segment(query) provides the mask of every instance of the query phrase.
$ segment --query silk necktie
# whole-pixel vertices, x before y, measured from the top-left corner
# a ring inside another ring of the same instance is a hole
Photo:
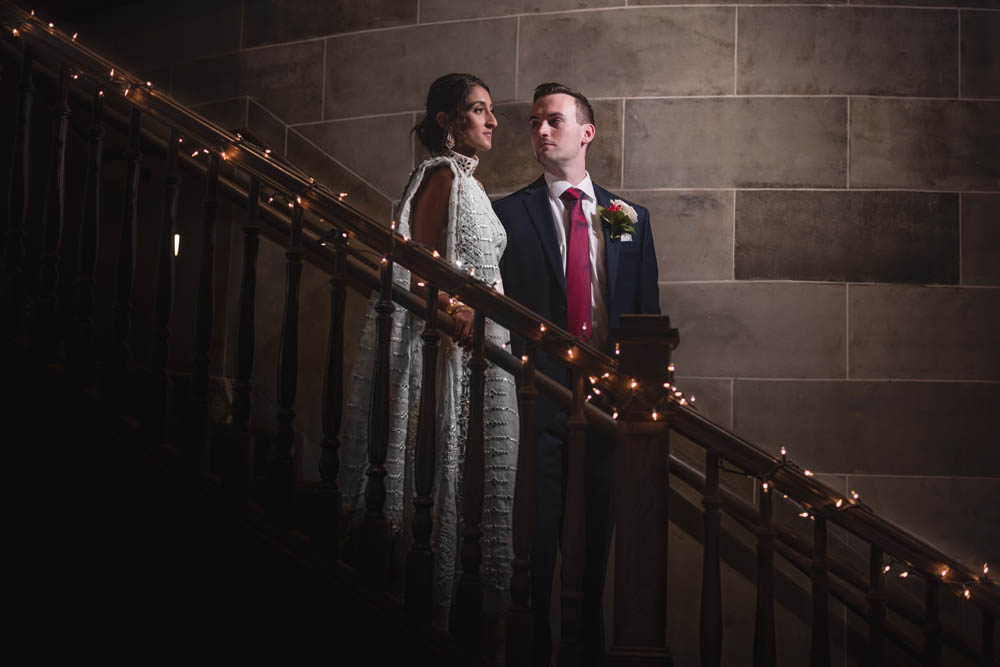
[[[589,340],[592,332],[590,253],[589,223],[583,211],[582,202],[583,193],[579,189],[570,187],[560,196],[570,211],[570,227],[567,236],[566,288],[567,298],[568,329],[571,334],[579,336],[584,341]]]

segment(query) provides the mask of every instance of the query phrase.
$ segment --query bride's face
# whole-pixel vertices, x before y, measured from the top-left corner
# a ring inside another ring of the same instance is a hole
[[[489,92],[481,86],[476,85],[471,88],[466,98],[464,108],[460,113],[455,126],[454,137],[456,142],[455,151],[471,156],[475,155],[479,151],[487,151],[491,149],[493,132],[498,125],[497,120],[493,112],[493,104]]]

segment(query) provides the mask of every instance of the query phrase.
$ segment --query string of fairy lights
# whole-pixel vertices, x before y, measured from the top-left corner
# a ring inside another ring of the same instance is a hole
[[[674,384],[676,366],[672,362],[667,366],[661,392],[656,392],[651,402],[636,378],[618,382],[611,372],[588,376],[589,386],[586,401],[600,400],[614,420],[618,420],[622,412],[638,402],[653,422],[663,419],[671,404],[697,409],[695,396],[686,394]],[[309,204],[305,199],[314,188],[343,201],[351,194],[345,191],[335,193],[309,176],[307,186],[300,192],[292,194],[274,188],[265,198],[266,204],[280,210],[291,209]],[[139,79],[112,67],[108,72],[107,78],[96,82],[98,96],[103,98],[105,86],[111,86],[125,98],[133,97],[138,89],[153,94],[154,86],[151,81]],[[200,145],[191,150],[190,157],[196,159],[214,154],[224,161],[228,161],[236,149],[249,149],[270,157],[273,149],[255,144],[236,132],[235,139],[216,145]],[[810,520],[836,512],[865,508],[858,492],[851,490],[846,498],[838,498],[825,507],[808,507],[781,493],[784,500],[799,508],[798,517]],[[981,575],[972,579],[960,578],[947,566],[932,574],[963,598],[971,599],[971,583],[991,583],[989,563],[983,563]],[[800,470],[787,459],[788,450],[782,445],[779,460],[768,472],[760,476],[726,467],[720,458],[719,468],[725,472],[759,478],[761,494],[774,492],[773,474],[786,467]],[[899,579],[907,579],[915,567],[891,555],[881,569],[884,576],[896,569]],[[325,246],[339,235],[345,240],[349,239],[350,232],[331,229],[319,239],[319,245]],[[397,243],[408,243],[410,238],[396,231],[397,224],[394,219],[391,224],[393,251]],[[474,278],[475,267],[464,267],[459,258],[451,263]],[[572,362],[578,354],[577,344],[566,347],[566,358]],[[53,23],[40,22],[32,9],[30,16],[54,34],[58,32]],[[21,37],[25,26],[8,26],[13,37]],[[544,324],[539,324],[540,343],[551,333]],[[179,255],[181,236],[178,232],[174,239],[174,254]],[[77,82],[84,76],[84,72],[71,70],[68,75]],[[800,473],[807,478],[814,478],[814,472],[803,468]],[[616,357],[621,354],[621,344],[616,341],[613,352]],[[381,263],[386,265],[390,261],[391,253],[381,257]],[[68,39],[75,43],[79,35],[74,32]],[[423,288],[427,283],[419,278],[415,284]],[[440,260],[440,252],[432,250],[432,256]],[[457,303],[455,297],[450,297],[450,305]],[[178,136],[178,144],[184,144],[184,138]],[[522,362],[528,362],[528,356],[522,356]],[[561,334],[558,340],[566,340]]]

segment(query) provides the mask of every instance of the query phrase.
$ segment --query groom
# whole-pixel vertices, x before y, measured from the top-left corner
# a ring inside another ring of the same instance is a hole
[[[616,234],[598,217],[597,206],[608,207],[616,196],[593,183],[586,167],[586,154],[596,132],[593,109],[583,94],[557,83],[543,83],[536,88],[529,122],[532,151],[545,172],[534,183],[494,203],[494,208],[507,232],[507,246],[500,265],[506,295],[604,352],[610,352],[609,330],[617,327],[621,313],[659,313],[658,271],[647,209],[633,204],[638,218],[631,233]],[[534,616],[535,665],[548,665],[552,646],[549,618],[552,584],[563,515],[568,412],[549,398],[539,394],[536,411],[534,452],[536,497],[532,593]],[[614,442],[589,433],[585,452],[585,553],[583,607],[588,660],[601,665],[604,653],[602,598],[613,523],[612,499],[614,491]],[[536,369],[568,386],[571,378],[566,365],[547,353],[537,353]],[[514,354],[523,353],[515,339]]]

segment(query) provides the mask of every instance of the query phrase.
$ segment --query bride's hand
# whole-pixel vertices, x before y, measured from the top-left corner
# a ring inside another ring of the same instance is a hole
[[[451,316],[454,323],[453,338],[461,348],[470,351],[472,350],[475,318],[475,313],[473,309],[466,306],[455,310]]]

